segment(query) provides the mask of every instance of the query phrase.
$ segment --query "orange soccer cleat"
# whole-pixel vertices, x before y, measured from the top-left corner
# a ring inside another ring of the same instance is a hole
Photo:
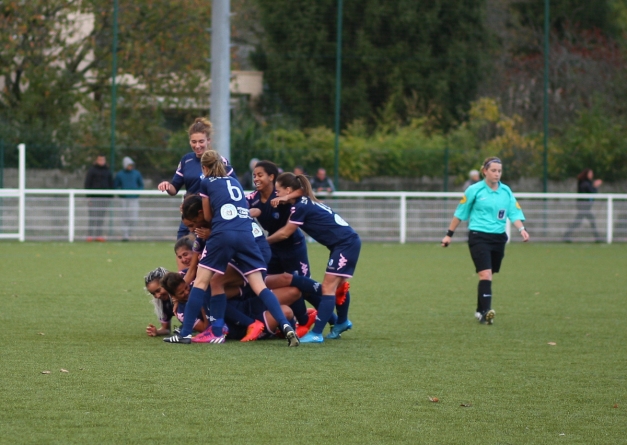
[[[309,331],[312,325],[316,322],[317,310],[308,307],[307,312],[308,316],[308,320],[306,324],[301,326],[297,322],[296,327],[296,335],[300,338],[306,335]]]
[[[244,342],[254,341],[258,339],[263,333],[265,329],[264,323],[256,319],[252,324],[248,326],[246,336],[239,341]]]
[[[350,286],[349,282],[344,281],[346,282],[341,283],[336,290],[335,294],[336,298],[336,305],[343,305],[346,300],[346,295],[348,292],[350,288]]]

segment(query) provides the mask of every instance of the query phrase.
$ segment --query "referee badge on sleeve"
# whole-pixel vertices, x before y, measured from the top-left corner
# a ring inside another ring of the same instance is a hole
[[[465,194],[460,201],[460,204],[465,204],[467,202],[467,198]]]

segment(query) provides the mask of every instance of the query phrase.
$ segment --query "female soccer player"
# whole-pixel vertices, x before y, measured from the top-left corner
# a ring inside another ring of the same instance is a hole
[[[147,335],[152,336],[169,335],[171,327],[171,320],[174,315],[173,308],[173,304],[167,291],[161,285],[160,281],[168,272],[165,268],[160,267],[147,274],[144,278],[146,290],[153,296],[153,302],[156,314],[162,327],[158,328],[151,324],[149,324],[146,329]]]
[[[188,128],[189,142],[193,152],[184,155],[179,164],[171,182],[165,181],[161,182],[158,186],[158,190],[165,192],[172,196],[176,195],[182,186],[185,186],[186,191],[186,195],[197,194],[203,177],[200,160],[204,152],[209,148],[211,139],[212,129],[212,124],[208,119],[199,117],[195,119],[194,123]],[[227,175],[236,178],[236,174],[226,158],[221,157],[221,161],[224,163]],[[177,239],[190,233],[189,231],[182,223],[178,229]]]
[[[502,171],[502,161],[496,157],[489,157],[484,161],[481,172],[485,179],[467,188],[455,212],[446,235],[441,242],[442,247],[447,247],[450,243],[455,230],[461,221],[469,220],[469,236],[468,243],[471,255],[479,278],[476,317],[482,324],[493,324],[495,312],[491,307],[492,295],[491,285],[493,274],[499,272],[504,253],[505,245],[508,239],[506,233],[506,221],[509,217],[520,233],[525,243],[529,240],[529,235],[523,225],[524,215],[510,188],[500,182]]]
[[[330,255],[322,285],[322,294],[320,303],[318,307],[318,317],[311,331],[300,340],[304,343],[321,343],[325,340],[322,335],[323,330],[336,305],[338,320],[326,338],[334,339],[339,338],[341,333],[352,328],[352,323],[348,319],[348,311],[351,294],[347,293],[343,302],[337,301],[335,293],[339,286],[353,276],[361,248],[361,241],[357,233],[337,214],[333,210],[316,199],[313,193],[309,180],[303,175],[296,176],[292,173],[282,173],[277,178],[275,187],[279,197],[288,197],[293,191],[303,195],[298,198],[289,198],[288,202],[292,203],[291,214],[286,225],[268,237],[268,242],[272,245],[287,239],[300,227],[311,237],[329,249]]]
[[[315,314],[307,309],[304,298],[317,308],[320,302],[320,284],[311,279],[310,269],[305,238],[301,231],[297,229],[288,239],[271,244],[271,258],[268,264],[268,275],[265,282],[271,290],[276,286],[295,286],[303,292],[304,299],[300,299],[291,306],[297,318],[299,325],[296,333],[300,336],[305,335],[315,320]],[[279,174],[278,168],[274,163],[265,160],[257,162],[253,170],[253,182],[256,190],[246,197],[250,210],[250,215],[255,218],[267,232],[271,235],[284,226],[289,218],[291,205],[283,204],[272,206],[271,202],[277,195],[275,187],[275,182]],[[335,324],[336,318],[333,313],[331,323]]]
[[[299,346],[299,340],[284,314],[275,295],[265,285],[261,271],[266,270],[266,265],[254,237],[252,222],[241,186],[236,179],[228,177],[225,167],[219,154],[211,149],[202,155],[201,163],[204,176],[200,189],[205,220],[211,221],[211,235],[207,241],[198,268],[196,279],[185,310],[185,319],[181,333],[165,339],[169,343],[191,343],[192,314],[188,318],[188,311],[194,315],[203,304],[204,296],[214,273],[224,274],[230,260],[234,260],[240,272],[244,275],[255,294],[259,296],[281,328],[288,341],[288,346]],[[201,334],[208,343],[223,343],[225,338],[223,332],[226,303],[226,295],[222,293],[210,297],[211,328]]]

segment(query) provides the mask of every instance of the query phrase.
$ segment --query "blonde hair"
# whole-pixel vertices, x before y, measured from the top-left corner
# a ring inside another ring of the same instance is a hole
[[[201,133],[206,135],[208,139],[210,139],[213,131],[213,127],[211,122],[207,118],[203,117],[199,117],[195,119],[193,124],[189,127],[188,132],[189,137],[197,133]]]
[[[226,177],[227,175],[226,169],[222,158],[218,152],[214,150],[208,150],[204,152],[201,158],[201,165],[209,169],[209,173],[205,176],[212,177]]]

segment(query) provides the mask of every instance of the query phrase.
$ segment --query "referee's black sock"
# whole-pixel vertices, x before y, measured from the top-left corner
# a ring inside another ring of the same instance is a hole
[[[480,280],[478,286],[478,302],[479,312],[484,314],[491,309],[491,301],[492,297],[491,282],[490,280]]]

